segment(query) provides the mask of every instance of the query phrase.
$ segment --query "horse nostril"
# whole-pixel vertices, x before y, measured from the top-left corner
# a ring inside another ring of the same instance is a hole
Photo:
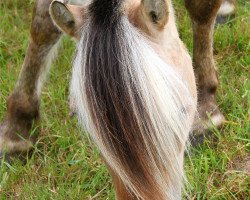
[[[149,14],[149,15],[151,18],[152,22],[157,23],[158,19],[158,17],[155,11],[151,11]]]
[[[72,20],[71,20],[67,22],[68,27],[73,28],[75,26],[75,22]]]

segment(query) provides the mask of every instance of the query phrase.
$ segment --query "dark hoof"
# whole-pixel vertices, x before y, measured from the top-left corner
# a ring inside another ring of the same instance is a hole
[[[235,16],[233,13],[232,15],[228,15],[230,16],[226,15],[222,16],[224,15],[218,15],[216,19],[216,25],[220,25],[225,24],[229,22],[236,17]]]
[[[18,152],[10,154],[6,153],[4,153],[0,152],[0,165],[1,167],[1,163],[4,162],[9,163],[7,164],[12,164],[12,162],[16,159],[18,159],[18,161],[22,161],[21,162],[24,166],[27,162],[27,159],[30,158],[33,152],[31,149],[30,151],[26,152]]]
[[[8,122],[6,120],[1,124],[0,125],[0,160],[4,160],[8,162],[11,162],[13,158],[18,158],[21,160],[25,160],[23,159],[27,157],[28,152],[32,149],[33,149],[33,145],[35,140],[34,137],[30,137],[26,140],[22,135],[18,134],[21,130],[24,131],[26,136],[28,133],[27,127],[22,129],[20,126],[15,127],[14,125],[10,126]]]
[[[3,161],[8,163],[10,164],[12,163],[14,159],[18,159],[19,160],[24,164],[27,162],[27,158],[30,158],[32,154],[33,150],[33,148],[30,148],[25,151],[21,151],[9,152],[5,150],[6,151],[1,151],[0,149],[0,164]]]
[[[223,114],[222,114],[217,108],[215,112],[211,114],[207,113],[207,115],[203,115],[203,117],[198,118],[195,123],[193,127],[193,130],[190,136],[190,141],[192,146],[195,147],[196,147],[203,144],[203,143],[206,138],[212,140],[210,139],[214,139],[217,137],[212,137],[216,135],[215,133],[218,128],[221,128],[223,125],[225,121],[225,118]]]
[[[217,18],[216,20],[216,24],[224,24],[232,20],[235,16],[235,10],[236,8],[235,3],[234,3],[231,1],[223,1],[218,12]]]
[[[217,141],[217,138],[215,134],[214,135],[214,130],[210,129],[212,130],[207,129],[199,132],[196,130],[192,132],[189,138],[190,143],[193,148],[197,148],[199,146],[203,145],[205,140],[208,139],[210,141]]]

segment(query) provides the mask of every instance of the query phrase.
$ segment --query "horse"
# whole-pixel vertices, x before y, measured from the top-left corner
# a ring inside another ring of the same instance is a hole
[[[80,122],[89,133],[92,139],[100,150],[105,163],[110,171],[116,191],[117,199],[160,199],[181,199],[184,175],[183,166],[183,157],[187,140],[192,129],[197,107],[202,119],[207,120],[205,115],[207,111],[211,112],[211,117],[216,126],[220,126],[224,118],[216,105],[215,96],[218,80],[213,60],[212,43],[213,28],[217,13],[221,4],[221,0],[206,1],[200,0],[186,0],[185,4],[193,22],[194,38],[194,55],[193,62],[186,48],[180,39],[175,23],[174,10],[171,0],[101,0],[88,1],[79,6],[51,0],[36,0],[31,27],[29,47],[15,89],[8,99],[6,117],[0,127],[0,152],[11,155],[17,152],[25,152],[31,149],[35,141],[29,134],[33,121],[39,118],[39,101],[43,84],[51,62],[55,56],[58,44],[63,33],[67,34],[78,42],[72,76],[70,97]],[[194,72],[195,72],[199,94],[197,94]]]

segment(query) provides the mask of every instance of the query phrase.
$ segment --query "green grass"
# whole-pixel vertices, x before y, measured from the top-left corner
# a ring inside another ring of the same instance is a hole
[[[49,78],[43,91],[41,106],[40,136],[32,155],[25,166],[17,159],[10,165],[3,161],[0,167],[0,199],[98,199],[114,199],[114,192],[109,175],[97,152],[89,142],[86,136],[82,134],[78,127],[75,119],[71,119],[68,115],[69,111],[67,102],[68,94],[68,89],[71,73],[71,61],[74,45],[69,39],[65,37],[59,57],[53,65]],[[185,169],[191,186],[190,195],[193,199],[223,199],[227,200],[234,199],[249,199],[250,175],[241,171],[242,167],[247,167],[247,158],[249,169],[250,125],[249,127],[250,115],[249,105],[250,97],[250,30],[249,26],[250,20],[250,4],[245,1],[241,0],[238,5],[236,18],[226,25],[217,27],[215,34],[214,50],[220,78],[220,84],[218,94],[218,102],[227,119],[227,123],[222,130],[214,130],[215,135],[218,139],[218,143],[206,140],[203,146],[191,150],[191,159],[186,159]],[[0,5],[0,119],[3,119],[6,109],[6,101],[8,94],[12,91],[22,64],[28,43],[29,26],[31,18],[32,0],[25,0],[21,1],[15,0],[1,0]],[[176,1],[177,13],[179,27],[183,39],[191,53],[192,45],[192,33],[189,19],[181,1]]]

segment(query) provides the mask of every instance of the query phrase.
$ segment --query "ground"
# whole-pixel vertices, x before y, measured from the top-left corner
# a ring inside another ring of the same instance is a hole
[[[40,129],[40,137],[30,158],[28,158],[25,166],[17,159],[10,165],[6,162],[2,162],[0,168],[0,199],[80,199],[114,199],[114,192],[109,175],[99,156],[98,152],[79,128],[75,119],[70,118],[68,106],[68,87],[71,75],[71,62],[74,45],[68,38],[64,38],[59,57],[54,64],[43,92],[41,106],[41,122],[33,130]],[[250,3],[244,0],[239,0],[237,10],[236,17],[223,26],[218,26],[215,33],[214,52],[219,73],[220,83],[217,98],[221,109],[227,120],[223,130],[214,129],[213,131],[216,142],[207,139],[203,145],[195,149],[190,149],[190,156],[186,156],[185,168],[190,185],[188,191],[192,199],[249,199],[250,193],[250,157],[249,153],[250,141],[250,112],[249,108],[250,96],[250,84],[249,80],[250,70],[250,30],[249,26],[250,20]],[[17,79],[28,43],[29,27],[33,2],[32,0],[0,0],[0,119],[3,119],[6,108],[6,100],[8,95],[12,90]],[[187,45],[190,52],[192,48],[192,34],[190,22],[181,0],[175,1],[177,11],[178,24],[182,39]]]

